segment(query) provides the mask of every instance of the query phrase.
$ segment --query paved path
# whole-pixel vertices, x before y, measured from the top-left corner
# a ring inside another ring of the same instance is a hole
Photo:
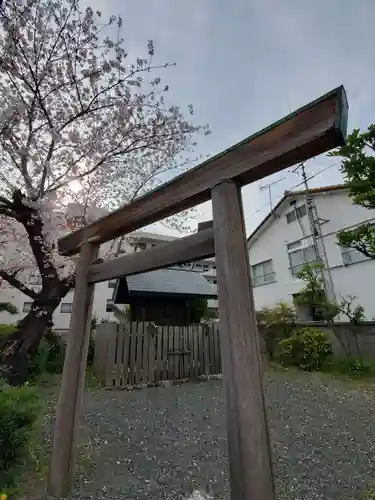
[[[87,427],[97,455],[95,467],[84,478],[80,478],[80,486],[68,499],[154,500],[187,498],[195,491],[207,491],[217,499],[229,500],[223,393],[222,383],[218,380],[201,383],[132,392],[98,391],[86,394],[86,415]],[[266,388],[277,482],[278,499],[299,500],[321,499],[328,500],[343,500],[360,498],[371,486],[371,481],[375,479],[375,436],[374,413],[375,392],[361,390],[356,386],[317,375],[276,372],[267,375]]]

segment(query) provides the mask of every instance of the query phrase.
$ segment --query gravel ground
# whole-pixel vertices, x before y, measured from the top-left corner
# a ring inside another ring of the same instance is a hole
[[[167,388],[147,389],[134,392],[95,391],[86,394],[85,408],[87,428],[95,451],[95,464],[85,477],[79,477],[79,487],[69,496],[69,500],[77,499],[152,500],[189,498],[195,491],[206,491],[215,498],[229,500],[223,390],[221,381],[209,381]],[[375,470],[375,442],[374,409],[375,393],[348,382],[336,381],[326,376],[293,373],[275,372],[267,375],[266,386],[278,498],[291,500],[332,499],[346,500],[359,498],[370,489]]]

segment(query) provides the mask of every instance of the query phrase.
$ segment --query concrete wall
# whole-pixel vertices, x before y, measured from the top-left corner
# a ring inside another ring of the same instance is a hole
[[[355,358],[359,357],[354,333],[355,333],[361,359],[375,359],[375,322],[370,322],[366,322],[356,327],[346,322],[338,322],[332,325],[321,322],[305,322],[296,324],[296,328],[308,327],[325,331],[329,336],[332,346],[333,353],[335,357],[344,358],[348,357]],[[260,330],[260,346],[262,353],[266,353],[266,348],[262,332]]]
[[[340,301],[340,296],[352,295],[358,297],[357,302],[363,306],[367,320],[375,319],[375,303],[373,297],[375,278],[375,260],[367,260],[344,267],[341,250],[336,241],[336,234],[338,230],[351,227],[366,221],[375,221],[375,210],[369,210],[353,205],[345,190],[315,195],[314,198],[320,219],[328,221],[321,225],[335,290],[336,300]],[[298,293],[304,285],[302,281],[292,275],[288,257],[287,244],[304,238],[304,232],[311,245],[311,240],[307,216],[288,224],[284,215],[292,209],[288,200],[274,219],[264,225],[264,229],[259,232],[256,240],[251,242],[249,246],[250,265],[256,264],[272,258],[275,275],[275,282],[254,286],[254,293],[255,305],[257,309],[267,306],[271,307],[281,300],[293,304],[293,294]],[[297,206],[303,203],[303,197],[294,197],[297,201]]]
[[[364,359],[375,359],[375,322],[371,321],[372,322],[366,322],[358,326],[354,326],[348,323],[336,323],[332,325],[329,325],[325,323],[307,323],[306,326],[318,327],[329,334],[332,345],[334,356],[339,357],[348,357],[356,358],[360,357]]]

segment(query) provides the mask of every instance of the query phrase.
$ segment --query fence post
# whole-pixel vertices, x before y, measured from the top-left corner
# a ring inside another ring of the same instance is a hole
[[[268,428],[262,382],[260,356],[251,283],[240,187],[232,181],[225,181],[212,188],[212,199],[220,317],[220,338],[224,378],[226,386],[227,408],[228,448],[232,500],[275,500],[275,495]]]

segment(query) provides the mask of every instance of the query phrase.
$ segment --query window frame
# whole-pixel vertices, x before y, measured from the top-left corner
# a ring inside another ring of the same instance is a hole
[[[288,224],[289,224],[306,216],[307,214],[307,208],[305,203],[294,207],[293,210],[290,211],[285,214],[286,219]],[[294,218],[291,218],[292,214],[294,215]],[[302,211],[303,213],[300,212]]]
[[[70,314],[72,313],[72,309],[73,303],[71,302],[62,302],[60,306],[60,312],[63,314]],[[64,306],[70,306],[69,310],[63,310],[65,309]]]
[[[371,260],[370,258],[366,256],[358,250],[348,247],[344,247],[340,245],[341,256],[342,258],[343,266],[346,267],[359,263],[366,261]],[[358,260],[352,261],[351,262],[346,260],[345,256],[349,255],[352,254],[358,254],[360,258]]]
[[[266,259],[266,260],[259,262],[256,264],[251,265],[251,274],[252,282],[253,286],[256,286],[265,285],[276,281],[276,274],[274,270],[273,263],[273,259]],[[260,274],[256,276],[254,275],[254,271],[256,267],[263,265],[263,274]],[[264,272],[264,264],[270,262],[272,268],[272,272]],[[260,278],[264,278],[269,275],[272,275],[271,279],[265,280],[265,279],[261,282],[257,282]]]
[[[29,313],[31,310],[33,302],[24,302],[23,305],[22,312],[25,313]]]
[[[112,306],[111,308],[108,307],[113,305],[113,299],[111,298],[107,298],[106,301],[106,312],[113,312]]]
[[[147,244],[144,242],[137,242],[135,248],[135,252],[143,251],[147,249]]]
[[[114,280],[109,280],[108,283],[108,288],[113,289],[116,287],[117,279],[112,279]]]
[[[318,261],[315,249],[314,250],[314,245],[307,244],[306,238],[303,240],[297,240],[290,242],[286,245],[287,249],[289,265],[289,269],[293,277],[297,277],[296,275],[303,265],[308,264],[317,263]],[[301,264],[292,265],[291,255],[299,252],[302,252],[302,256],[303,258]],[[309,249],[313,249],[315,254],[315,259],[311,260],[305,259],[305,254]]]

